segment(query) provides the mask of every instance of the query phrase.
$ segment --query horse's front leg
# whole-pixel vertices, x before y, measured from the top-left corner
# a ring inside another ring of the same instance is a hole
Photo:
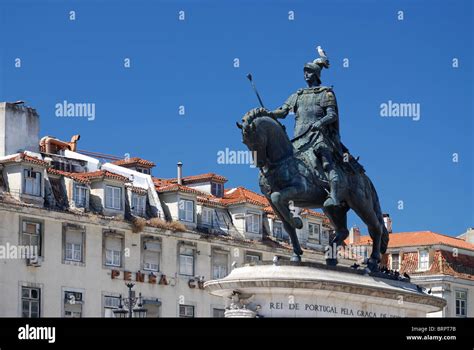
[[[293,216],[289,208],[289,201],[299,197],[297,196],[302,193],[303,186],[296,185],[271,193],[270,198],[273,205],[277,208],[278,212],[282,215],[286,222],[296,229],[300,229],[304,226],[301,218]]]
[[[291,243],[293,247],[293,251],[294,253],[291,259],[291,261],[295,262],[299,262],[301,261],[301,257],[300,257],[303,253],[303,252],[299,243],[295,228],[290,225],[285,219],[284,216],[277,208],[272,202],[270,198],[266,197],[269,199],[270,204],[274,211],[282,221],[285,230],[288,234],[290,237]]]

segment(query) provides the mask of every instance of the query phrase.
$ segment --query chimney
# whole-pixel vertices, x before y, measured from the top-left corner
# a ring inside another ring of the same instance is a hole
[[[472,228],[468,228],[465,234],[465,241],[469,243],[474,244],[474,228],[470,227]]]
[[[0,102],[0,157],[25,151],[38,152],[39,134],[40,123],[38,114],[35,109],[25,106],[22,101],[12,103],[4,102]]]
[[[358,243],[360,240],[360,231],[358,227],[354,225],[350,230],[349,233],[349,244],[351,244]]]
[[[182,185],[182,164],[183,166],[182,162],[179,161],[177,164],[177,183],[180,185]]]
[[[383,214],[383,218],[385,226],[389,234],[393,232],[392,229],[392,221],[389,214],[388,213],[384,213],[386,214]]]

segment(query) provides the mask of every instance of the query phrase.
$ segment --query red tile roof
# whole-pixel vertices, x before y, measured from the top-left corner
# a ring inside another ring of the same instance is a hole
[[[26,162],[45,167],[49,167],[51,165],[43,160],[30,156],[24,153],[18,153],[20,154],[13,155],[10,157],[0,160],[0,163],[4,164],[8,163],[21,162]]]
[[[202,194],[197,196],[197,198],[198,202],[207,206],[218,207],[224,207],[226,206],[222,203],[221,198],[210,195],[206,193],[207,194]]]
[[[115,165],[127,167],[127,166],[138,165],[142,167],[149,168],[155,167],[155,163],[152,162],[141,158],[136,157],[132,157],[134,158],[123,159],[112,162],[112,164],[116,164]]]
[[[198,195],[207,195],[207,193],[203,192],[187,186],[176,184],[170,183],[172,184],[165,184],[162,186],[155,186],[158,193],[173,192],[181,192],[190,193]]]
[[[123,182],[130,182],[132,181],[128,178],[124,176],[117,174],[104,170],[100,170],[93,172],[77,173],[73,174],[79,178],[86,179],[87,179],[91,181],[97,180],[101,180],[105,178],[116,180]]]
[[[183,185],[179,185],[173,182],[174,179],[168,179],[152,178],[158,193],[172,192],[179,191],[189,193],[197,194],[197,201],[205,205],[223,207],[248,203],[262,207],[264,212],[271,215],[275,215],[265,196],[261,195],[243,187],[239,187],[232,189],[225,190],[223,197],[217,197],[205,192]],[[303,209],[303,214],[325,219],[324,223],[329,224],[329,221],[324,214],[319,213],[308,209]]]
[[[194,175],[190,176],[186,176],[182,178],[182,184],[185,185],[194,184],[192,183],[212,182],[223,183],[227,182],[227,178],[223,176],[213,173],[206,173],[204,174]],[[165,180],[173,183],[177,183],[177,178],[176,178]]]
[[[141,195],[146,195],[148,193],[147,189],[130,185],[126,185],[127,188],[131,190],[131,192]]]
[[[73,173],[62,171],[52,168],[48,168],[47,172],[52,175],[57,175],[67,177],[72,179],[80,183],[89,184],[90,184],[90,180],[86,177],[77,176],[80,174],[78,173]]]
[[[307,216],[317,217],[323,219],[323,221],[324,223],[329,225],[330,223],[329,219],[323,214],[319,212],[317,212],[313,210],[304,208],[301,213],[302,216],[309,215]]]
[[[169,180],[160,178],[152,177],[152,180],[156,188],[158,189],[158,188],[163,186],[172,184],[173,183]]]
[[[430,265],[428,270],[420,271],[419,269],[418,256],[418,252],[406,252],[402,254],[400,269],[400,274],[407,273],[412,276],[429,275],[437,275],[437,274],[454,276],[455,277],[470,280],[474,280],[474,256],[470,256],[462,254],[458,254],[455,256],[452,252],[443,250],[437,250],[433,252],[432,257],[429,261]]]
[[[390,234],[389,248],[421,246],[443,245],[458,248],[470,250],[474,250],[474,244],[469,243],[461,239],[429,231],[419,231],[415,232],[410,232],[394,233]],[[361,236],[359,242],[355,245],[371,245],[372,241],[369,236]],[[348,244],[347,239],[345,244]]]
[[[230,190],[225,190],[224,195],[220,200],[226,205],[231,205],[247,203],[253,204],[258,206],[267,207],[269,204],[266,198],[262,195],[256,193],[243,187],[238,187]]]

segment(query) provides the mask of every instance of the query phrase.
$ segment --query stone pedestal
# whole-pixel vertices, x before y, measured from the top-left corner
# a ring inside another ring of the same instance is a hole
[[[366,270],[337,266],[327,266],[323,264],[303,263],[286,263],[281,265],[265,264],[236,268],[225,278],[206,282],[204,286],[209,293],[227,299],[228,308],[224,317],[425,317],[429,313],[441,310],[447,304],[444,299],[432,296],[420,290],[417,286],[406,281],[386,278],[381,274],[368,274]]]

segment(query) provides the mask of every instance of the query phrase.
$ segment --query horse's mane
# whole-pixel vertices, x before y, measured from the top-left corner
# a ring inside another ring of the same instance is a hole
[[[257,126],[262,123],[267,123],[275,125],[280,127],[282,134],[284,134],[286,138],[289,142],[291,142],[286,132],[286,130],[285,126],[276,119],[267,116],[264,116],[257,118],[251,123],[255,123],[256,127]]]

